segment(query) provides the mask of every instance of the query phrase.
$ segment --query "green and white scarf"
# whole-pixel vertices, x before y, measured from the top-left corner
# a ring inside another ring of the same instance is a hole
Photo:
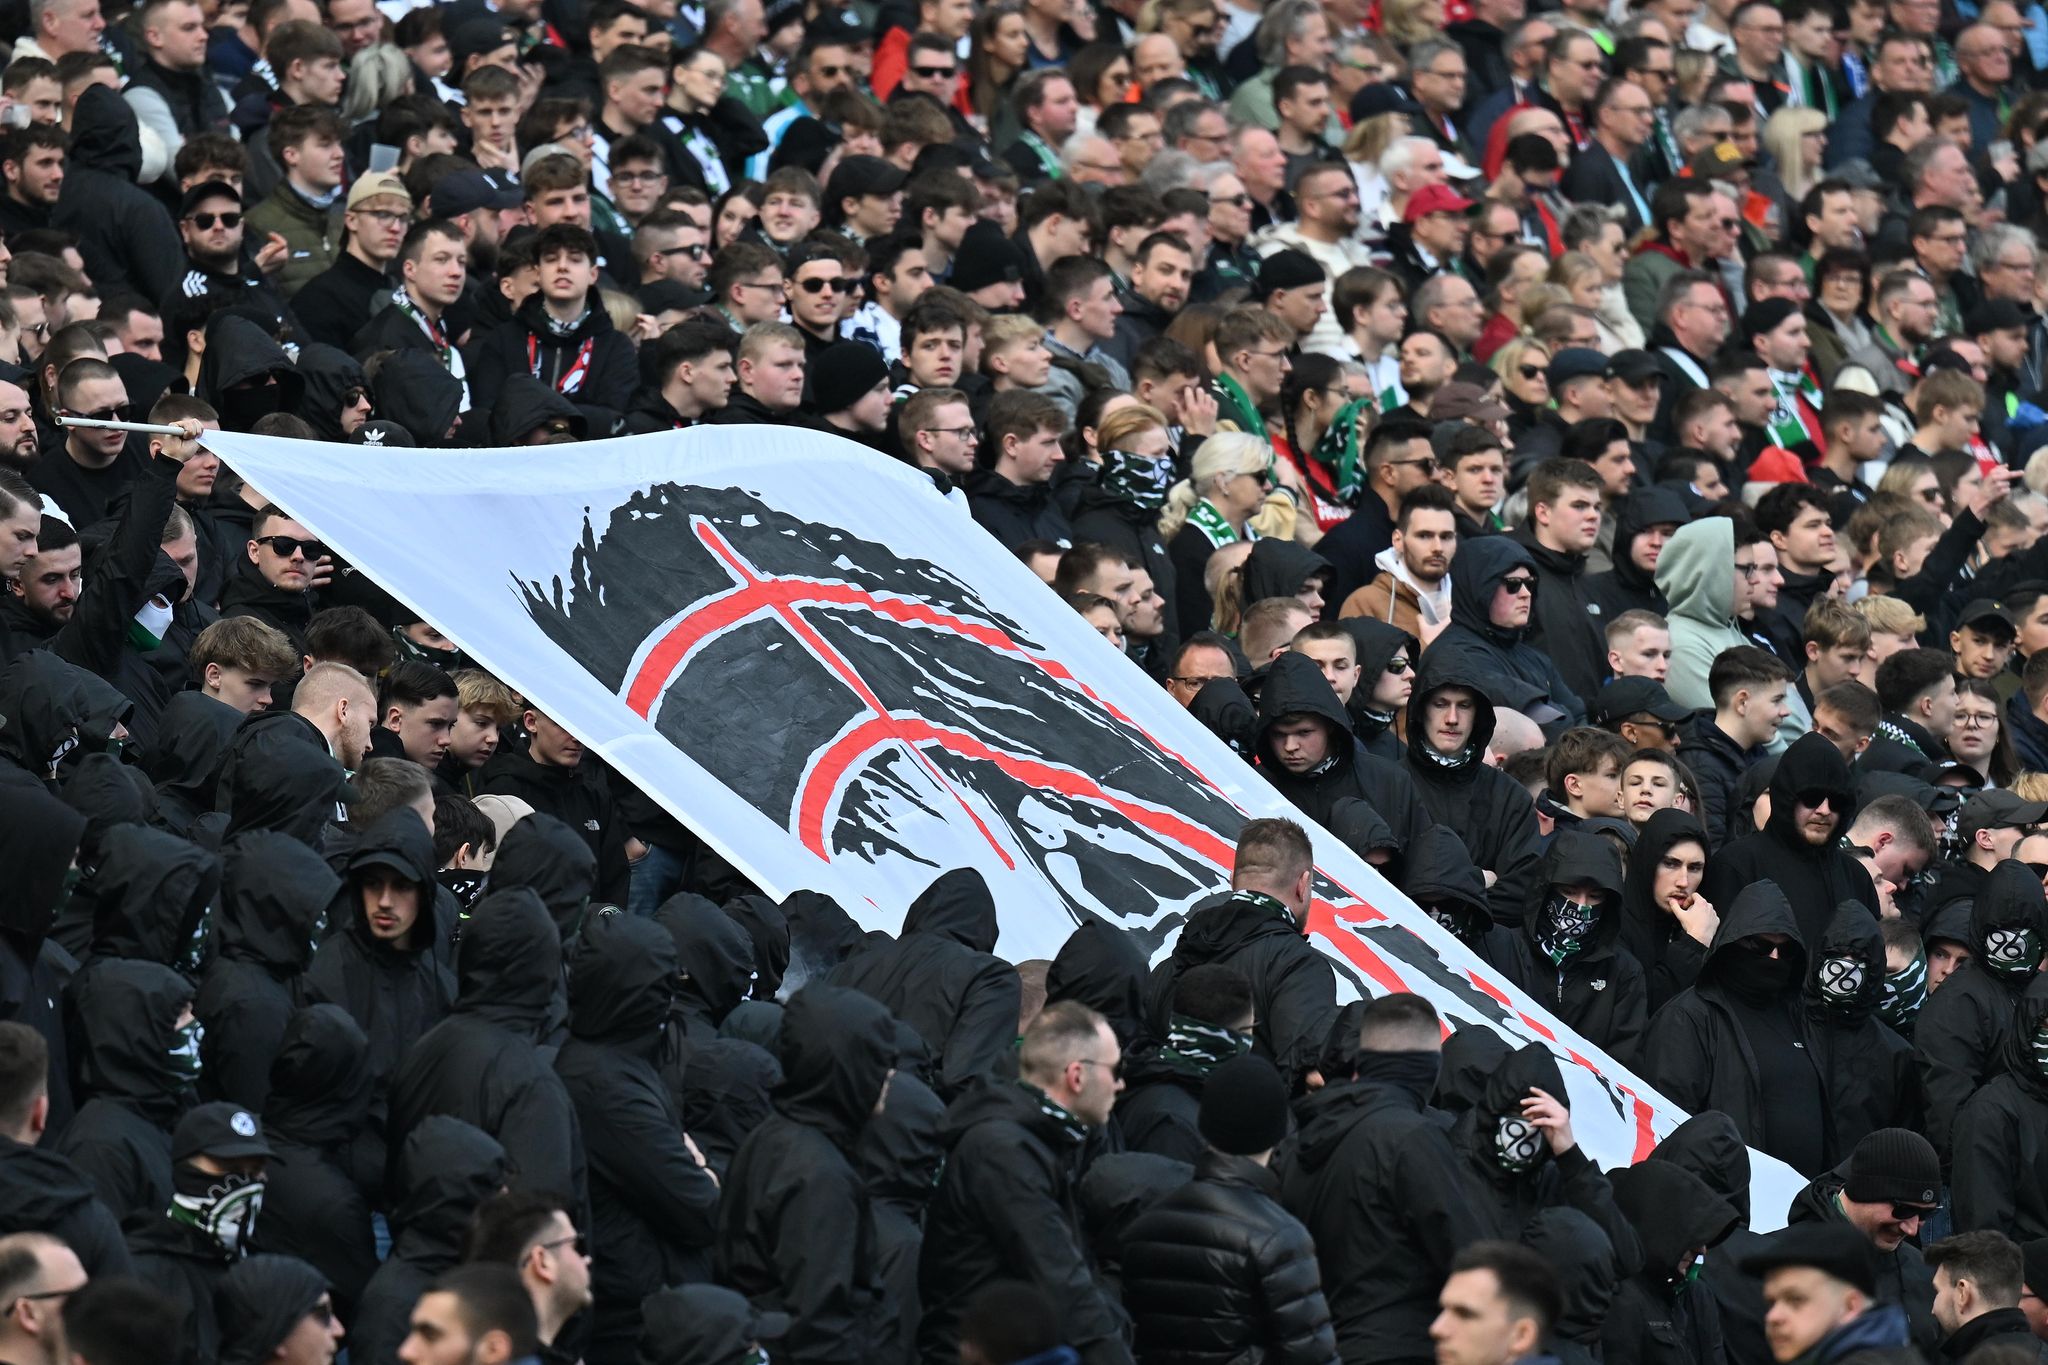
[[[1329,425],[1315,445],[1312,458],[1331,471],[1336,501],[1347,507],[1355,506],[1363,489],[1365,474],[1358,442],[1358,419],[1373,412],[1371,399],[1356,399],[1346,404],[1335,413]]]
[[[1776,397],[1776,406],[1766,425],[1772,444],[1789,449],[1813,439],[1811,434],[1799,417],[1798,402],[1802,397],[1809,404],[1817,420],[1823,404],[1821,391],[1810,376],[1803,371],[1794,374],[1768,368],[1767,372]]]
[[[1167,1044],[1156,1054],[1161,1061],[1184,1074],[1205,1075],[1216,1066],[1244,1054],[1251,1046],[1251,1036],[1176,1013],[1170,1016]]]
[[[1214,549],[1243,540],[1256,540],[1259,536],[1247,525],[1241,533],[1206,499],[1197,501],[1189,512],[1188,523],[1202,532]]]
[[[1250,396],[1236,380],[1227,373],[1221,373],[1216,378],[1217,395],[1221,409],[1219,416],[1234,423],[1238,430],[1257,436],[1270,447],[1264,420]]]

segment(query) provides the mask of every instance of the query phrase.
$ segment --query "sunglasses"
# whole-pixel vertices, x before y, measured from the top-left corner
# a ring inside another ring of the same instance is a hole
[[[1400,676],[1409,673],[1413,667],[1405,655],[1397,654],[1389,661],[1384,670],[1387,675]]]
[[[1522,364],[1518,366],[1521,377],[1526,380],[1533,380],[1545,374],[1545,367],[1529,364]]]
[[[281,558],[290,558],[297,553],[303,553],[308,560],[321,558],[328,554],[328,549],[323,542],[315,539],[304,539],[281,535],[256,538],[255,543],[266,546]]]
[[[133,410],[131,404],[123,403],[105,408],[88,411],[65,410],[64,416],[100,421],[132,421]]]
[[[1936,1207],[1896,1202],[1891,1205],[1892,1216],[1896,1221],[1904,1222],[1927,1218],[1936,1212]]]
[[[944,80],[956,76],[956,68],[951,66],[933,67],[912,66],[912,70],[919,78],[932,81]]]
[[[2048,883],[2048,863],[2038,863],[2030,862],[2025,864],[2034,874],[2038,878]]]
[[[807,279],[795,282],[798,288],[809,294],[818,294],[829,288],[841,294],[850,294],[855,286],[855,281],[844,277],[828,279],[817,277],[812,277]]]
[[[707,253],[707,248],[703,243],[694,244],[663,249],[655,253],[665,258],[677,254],[683,254],[693,259],[703,259]]]
[[[1507,577],[1501,580],[1500,587],[1511,594],[1519,594],[1525,592],[1532,594],[1536,591],[1537,581],[1534,577],[1517,575]]]
[[[1801,805],[1816,811],[1825,806],[1829,806],[1838,798],[1836,793],[1820,789],[1808,789],[1796,793],[1796,801]]]
[[[360,386],[352,386],[345,390],[342,396],[341,406],[345,408],[370,403],[370,394],[367,388]]]
[[[1235,195],[1225,196],[1209,195],[1209,202],[1213,205],[1227,205],[1239,208],[1249,208],[1253,202],[1252,197],[1247,193],[1240,193]]]
[[[221,227],[231,230],[240,226],[244,217],[240,211],[225,211],[220,213],[204,212],[197,212],[190,215],[188,220],[202,231],[212,230],[217,222]]]

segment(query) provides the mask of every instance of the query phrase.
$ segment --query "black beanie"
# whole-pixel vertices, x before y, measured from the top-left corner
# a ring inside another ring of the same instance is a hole
[[[329,1291],[327,1281],[320,1271],[299,1258],[278,1254],[258,1254],[245,1258],[226,1270],[215,1293],[221,1340],[218,1358],[222,1365],[261,1365]]]
[[[1745,342],[1753,341],[1756,337],[1773,331],[1802,309],[1796,302],[1781,298],[1767,298],[1750,305],[1741,320]]]
[[[888,376],[888,367],[878,350],[860,341],[840,341],[824,349],[818,357],[812,384],[812,407],[818,414],[830,414],[850,407]]]
[[[1262,1057],[1246,1054],[1220,1065],[1207,1076],[1200,1101],[1198,1128],[1203,1140],[1218,1151],[1232,1155],[1253,1155],[1274,1149],[1285,1135],[1288,1116],[1288,1089],[1273,1065]]]
[[[1857,1203],[1901,1202],[1931,1206],[1939,1202],[1941,1179],[1939,1159],[1929,1140],[1908,1128],[1885,1128],[1870,1133],[1857,1144],[1850,1156],[1842,1193]]]

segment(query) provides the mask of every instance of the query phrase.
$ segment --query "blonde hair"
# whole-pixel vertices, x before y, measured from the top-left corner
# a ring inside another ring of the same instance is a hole
[[[2029,771],[2016,775],[2007,787],[2013,794],[2023,800],[2030,802],[2048,800],[2048,773]]]
[[[1205,565],[1204,586],[1212,598],[1211,629],[1223,634],[1235,636],[1242,622],[1242,567],[1249,558],[1251,542],[1240,541],[1213,552]]]
[[[640,305],[632,295],[614,289],[601,289],[600,299],[615,329],[630,337],[640,315]]]
[[[1926,628],[1926,620],[1908,604],[1891,596],[1877,595],[1863,598],[1852,605],[1852,609],[1859,613],[1868,623],[1873,632],[1880,631],[1891,634],[1916,635]]]
[[[1419,42],[1444,36],[1441,30],[1445,19],[1445,7],[1441,0],[1383,0],[1381,31],[1387,38],[1405,48],[1411,48]],[[1432,7],[1436,11],[1433,19],[1423,12]]]
[[[458,689],[458,707],[461,712],[486,711],[497,724],[506,725],[516,723],[523,710],[518,698],[511,688],[490,674],[478,669],[457,670],[451,677]]]
[[[1801,138],[1806,134],[1825,131],[1829,125],[1826,115],[1818,109],[1808,107],[1780,108],[1770,116],[1761,133],[1761,143],[1774,159],[1788,196],[1795,204],[1826,174],[1820,167],[1806,168],[1801,155]]]
[[[1158,409],[1143,403],[1123,405],[1100,420],[1096,429],[1095,446],[1097,450],[1113,449],[1139,433],[1155,428],[1164,429],[1167,425],[1165,417]]]
[[[1186,523],[1195,503],[1212,490],[1218,478],[1243,474],[1265,475],[1270,461],[1270,452],[1261,434],[1224,432],[1208,437],[1196,450],[1191,463],[1191,477],[1177,483],[1170,492],[1158,524],[1161,539],[1171,540]]]
[[[1045,329],[1043,324],[1028,316],[1016,314],[996,314],[983,327],[983,360],[985,369],[988,356],[1009,346],[1043,334]]]
[[[1518,305],[1525,323],[1532,322],[1550,308],[1562,305],[1571,305],[1572,301],[1569,290],[1561,284],[1543,281],[1529,285],[1524,289]]]
[[[1407,115],[1399,113],[1386,113],[1359,120],[1353,127],[1342,148],[1342,154],[1347,161],[1376,168],[1382,156],[1397,138],[1412,134],[1412,126]]]
[[[1579,280],[1589,275],[1599,277],[1604,286],[1604,271],[1591,255],[1582,251],[1567,251],[1554,262],[1548,276],[1551,282],[1563,286],[1568,290]]]
[[[1543,352],[1546,367],[1551,356],[1549,348],[1531,337],[1519,336],[1511,339],[1496,351],[1489,366],[1504,382],[1521,362],[1524,355],[1533,350]]]
[[[344,119],[352,124],[376,117],[382,109],[394,99],[413,92],[413,70],[410,60],[400,48],[387,42],[379,42],[355,54],[348,64],[346,91],[341,112]]]

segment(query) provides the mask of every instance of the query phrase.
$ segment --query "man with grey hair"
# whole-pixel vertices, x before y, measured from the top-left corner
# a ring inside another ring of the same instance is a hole
[[[1904,211],[1896,207],[1887,213],[1871,249],[1875,259],[1899,259],[1909,254],[1908,218],[1913,210],[1943,206],[1961,212],[1967,223],[1974,225],[1982,207],[1982,193],[1965,151],[1954,140],[1937,136],[1926,138],[1906,152],[1900,166],[1900,179],[1905,191]]]
[[[1466,132],[1470,145],[1484,148],[1488,143],[1492,126],[1511,106],[1541,103],[1539,77],[1550,44],[1556,39],[1558,28],[1547,15],[1533,15],[1507,29],[1505,38],[1499,41],[1494,63],[1505,60],[1504,84],[1497,81],[1468,117]],[[1466,48],[1470,81],[1477,77],[1482,85],[1495,78],[1488,60],[1468,44]],[[1463,44],[1476,22],[1453,25],[1452,35]],[[1475,18],[1486,18],[1482,6],[1475,8]]]
[[[1078,184],[1123,185],[1126,180],[1125,170],[1115,147],[1108,139],[1097,134],[1077,132],[1062,145],[1060,157],[1065,177]]]
[[[52,62],[72,53],[95,53],[104,50],[103,34],[106,27],[99,0],[32,0],[29,7],[30,31],[28,45],[17,44],[12,57],[41,56]]]
[[[1324,14],[1320,0],[1274,0],[1266,8],[1253,37],[1261,66],[1261,72],[1240,84],[1230,97],[1228,108],[1232,121],[1275,130],[1278,124],[1273,85],[1278,74],[1284,67],[1300,65],[1327,71],[1334,51],[1331,20]]]
[[[1428,277],[1415,292],[1410,314],[1423,325],[1440,332],[1451,340],[1461,353],[1468,353],[1484,328],[1484,313],[1476,290],[1468,280],[1447,271]]]
[[[1665,377],[1658,416],[1652,430],[1667,434],[1671,431],[1672,410],[1679,398],[1692,391],[1710,387],[1709,367],[1727,337],[1732,319],[1727,295],[1712,275],[1702,271],[1683,270],[1667,279],[1659,298],[1654,322],[1672,339],[1656,351],[1658,366]]]
[[[1186,153],[1202,163],[1220,162],[1228,155],[1229,131],[1228,117],[1220,104],[1206,99],[1189,99],[1181,101],[1165,112],[1162,121],[1162,135],[1168,149]]]
[[[1985,302],[2004,300],[2030,306],[2034,298],[2035,276],[2040,263],[2040,245],[2031,231],[2013,224],[1999,223],[1980,227],[1970,254],[1973,268]],[[2043,156],[2043,166],[2048,169],[2048,156]],[[2045,149],[2036,147],[2037,154]]]
[[[1455,120],[1465,104],[1470,69],[1464,48],[1446,37],[1419,41],[1410,52],[1410,87],[1423,112],[1416,118],[1417,125],[1446,153],[1457,156],[1468,165],[1478,164],[1471,144]]]
[[[1445,184],[1447,178],[1441,149],[1433,139],[1418,135],[1396,138],[1381,155],[1378,168],[1387,189],[1386,201],[1378,208],[1378,221],[1383,231],[1402,221],[1409,199],[1424,186]]]

